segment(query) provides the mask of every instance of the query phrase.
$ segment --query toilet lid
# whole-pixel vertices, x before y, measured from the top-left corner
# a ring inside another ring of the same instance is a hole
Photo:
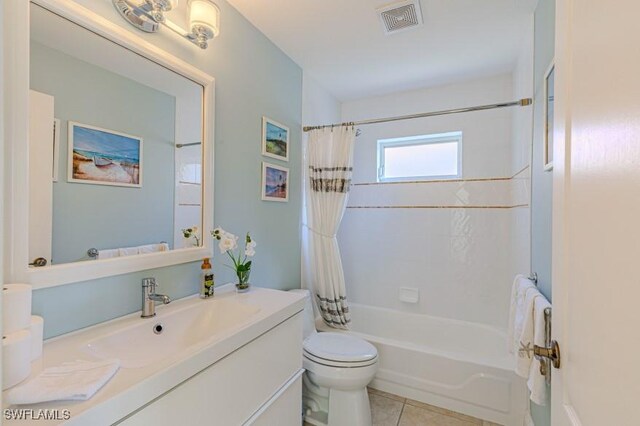
[[[371,360],[377,357],[377,350],[373,345],[362,339],[342,333],[328,332],[320,332],[312,335],[304,341],[303,347],[306,352],[316,357],[332,361],[351,362],[359,362]]]

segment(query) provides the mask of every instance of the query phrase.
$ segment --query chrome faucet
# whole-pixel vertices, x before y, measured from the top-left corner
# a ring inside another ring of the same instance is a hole
[[[160,294],[156,294],[156,288],[157,286],[155,278],[150,277],[142,279],[142,312],[141,317],[144,318],[154,317],[156,315],[155,310],[155,302],[157,301],[166,304],[172,302],[169,296]]]

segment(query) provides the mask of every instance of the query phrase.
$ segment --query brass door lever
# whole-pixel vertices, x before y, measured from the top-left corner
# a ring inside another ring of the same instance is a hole
[[[558,342],[552,339],[550,347],[542,347],[534,344],[534,355],[537,357],[545,358],[550,360],[554,368],[559,369],[561,364],[560,353]]]

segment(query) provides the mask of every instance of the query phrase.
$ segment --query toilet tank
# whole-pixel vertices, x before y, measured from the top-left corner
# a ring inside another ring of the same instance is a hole
[[[303,313],[303,339],[305,339],[316,332],[315,325],[315,318],[312,304],[311,295],[311,291],[304,289],[294,289],[289,291],[293,292],[305,294],[305,305]]]

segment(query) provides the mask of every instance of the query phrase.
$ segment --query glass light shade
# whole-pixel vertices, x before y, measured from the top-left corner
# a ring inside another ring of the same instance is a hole
[[[213,3],[207,0],[189,0],[189,20],[191,29],[194,33],[198,27],[203,28],[203,27],[211,33],[212,37],[219,36],[220,13],[219,8]]]

